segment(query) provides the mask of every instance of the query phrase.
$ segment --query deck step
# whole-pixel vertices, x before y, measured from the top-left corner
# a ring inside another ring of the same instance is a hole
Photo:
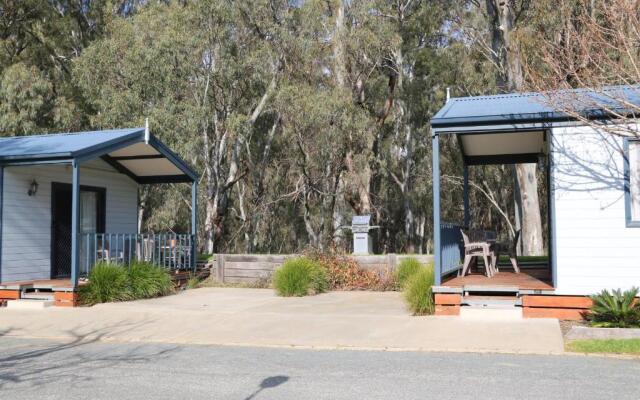
[[[464,319],[481,320],[485,321],[488,320],[520,320],[523,318],[522,313],[522,308],[518,307],[499,308],[481,307],[476,307],[464,306],[460,308],[460,317]]]
[[[521,299],[515,296],[485,296],[467,295],[462,298],[462,304],[472,307],[485,308],[512,308],[521,305]]]
[[[21,295],[21,299],[40,300],[54,300],[54,293],[52,292],[23,292]]]
[[[47,308],[54,305],[54,301],[52,300],[25,299],[19,299],[17,300],[11,300],[7,301],[7,309],[28,310],[37,310]]]

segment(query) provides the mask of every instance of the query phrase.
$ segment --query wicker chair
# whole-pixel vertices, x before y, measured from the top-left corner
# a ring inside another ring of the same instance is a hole
[[[461,231],[464,243],[464,261],[461,276],[465,276],[472,261],[477,257],[483,257],[487,277],[491,277],[496,273],[493,269],[494,253],[493,245],[485,241],[471,242],[468,235],[462,229]]]

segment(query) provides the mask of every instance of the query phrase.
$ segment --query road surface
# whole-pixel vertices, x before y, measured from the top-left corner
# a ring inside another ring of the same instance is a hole
[[[60,342],[4,337],[0,339],[0,399],[144,399],[279,399],[546,399],[640,399],[640,361],[597,357],[452,353],[363,351],[343,350],[303,350],[297,349],[90,342]]]

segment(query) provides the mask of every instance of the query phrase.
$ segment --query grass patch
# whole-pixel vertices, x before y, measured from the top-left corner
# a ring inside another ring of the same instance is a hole
[[[434,297],[433,299],[432,287],[434,283],[434,270],[433,265],[426,267],[422,267],[406,280],[403,294],[410,310],[415,315],[426,315],[433,314],[435,310]]]
[[[409,279],[419,271],[423,266],[417,259],[412,257],[408,257],[401,260],[398,266],[396,274],[396,278],[397,284],[399,288],[403,288]]]
[[[88,283],[80,287],[79,293],[81,304],[92,305],[100,303],[124,301],[162,296],[171,293],[173,289],[173,283],[168,272],[162,268],[149,263],[135,262],[128,266],[111,263],[98,263],[91,270],[88,277]]]
[[[133,299],[126,270],[117,264],[103,263],[97,263],[91,270],[89,274],[89,282],[79,287],[79,295],[80,299],[83,304],[90,305],[107,302],[124,301]]]
[[[566,349],[573,352],[588,353],[602,353],[625,354],[629,354],[640,355],[640,339],[609,339],[599,340],[594,339],[592,340],[581,340],[571,341],[566,344]]]
[[[297,258],[286,260],[284,264],[274,272],[273,283],[276,292],[281,296],[303,296],[325,292],[329,289],[329,284],[326,271],[318,262],[306,257]]]
[[[173,285],[170,275],[162,268],[149,263],[139,262],[135,262],[125,268],[127,273],[131,293],[134,299],[150,298],[167,295],[172,291]]]

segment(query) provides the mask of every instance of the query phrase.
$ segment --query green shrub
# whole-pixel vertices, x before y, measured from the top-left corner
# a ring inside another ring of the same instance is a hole
[[[136,299],[149,298],[167,295],[172,291],[173,285],[170,275],[165,269],[146,262],[134,262],[126,269],[132,297]]]
[[[310,294],[322,293],[328,290],[329,286],[326,270],[317,262],[307,257],[299,257],[301,258],[289,259],[282,266],[275,271],[273,279],[273,284],[277,293],[282,296],[304,296]]]
[[[612,290],[610,294],[609,290],[604,290],[600,293],[591,297],[593,304],[590,315],[590,319],[593,325],[603,327],[631,327],[640,326],[640,301],[635,301],[638,294],[638,288],[634,287],[624,292],[620,290]]]
[[[396,274],[396,280],[399,288],[403,288],[406,283],[414,274],[420,270],[423,266],[418,260],[412,257],[408,257],[401,260],[398,266]]]
[[[86,284],[81,286],[79,290],[80,299],[83,304],[91,305],[99,303],[129,300],[133,298],[130,287],[127,272],[122,266],[116,264],[104,263],[97,263],[91,270],[88,277],[90,281]]]
[[[202,282],[200,279],[194,276],[191,276],[188,280],[186,284],[186,288],[189,289],[194,289],[200,287],[200,286]]]
[[[432,287],[434,283],[434,270],[433,266],[419,268],[413,275],[408,278],[404,286],[404,292],[403,294],[410,310],[415,315],[421,315],[432,314],[435,308],[432,290]]]

